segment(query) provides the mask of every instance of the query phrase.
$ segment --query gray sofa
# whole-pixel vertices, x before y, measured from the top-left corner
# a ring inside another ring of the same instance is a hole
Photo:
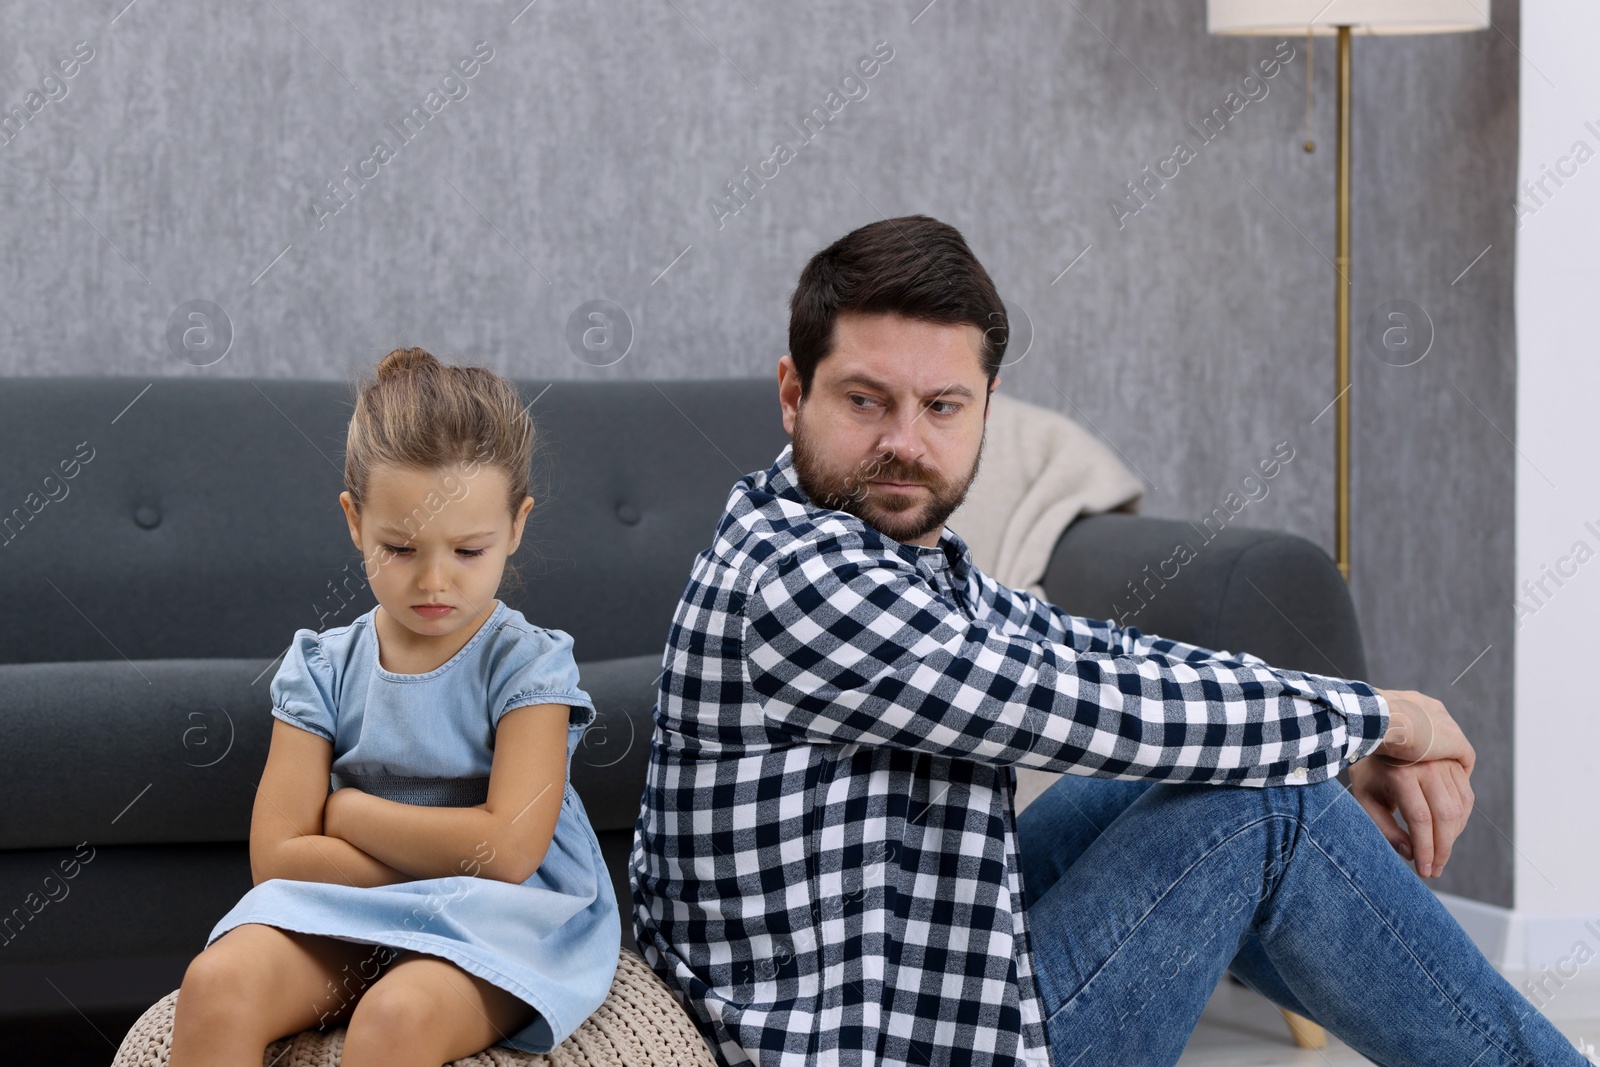
[[[174,988],[213,924],[251,884],[247,845],[253,794],[270,740],[267,686],[294,629],[339,626],[373,606],[337,500],[351,391],[343,381],[102,378],[7,378],[0,390],[0,819],[0,1015],[144,1008]],[[583,680],[601,712],[574,758],[571,776],[598,833],[622,905],[623,945],[633,946],[626,862],[645,777],[657,672],[670,619],[695,555],[708,544],[730,486],[743,473],[768,466],[785,443],[773,379],[645,382],[519,381],[543,441],[535,482],[536,505],[518,557],[527,585],[501,595],[535,622],[572,633]],[[1260,655],[1279,667],[1364,678],[1362,644],[1347,590],[1327,554],[1305,539],[1269,531],[1226,528],[1130,621],[1143,631]],[[1181,539],[1199,547],[1188,523],[1115,513],[1081,518],[1062,535],[1044,584],[1052,599],[1073,612],[1105,618]]]

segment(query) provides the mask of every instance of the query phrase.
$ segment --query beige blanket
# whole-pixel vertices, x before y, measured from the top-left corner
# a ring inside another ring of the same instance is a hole
[[[998,392],[993,393],[980,469],[961,507],[950,516],[947,525],[968,543],[977,566],[1003,584],[1044,596],[1042,582],[1052,551],[1065,528],[1080,515],[1120,509],[1135,512],[1145,488],[1111,447],[1066,415]],[[1015,810],[1020,811],[1060,776],[1054,773],[1020,768]]]
[[[963,503],[946,523],[968,543],[977,566],[1003,584],[1044,596],[1041,582],[1060,533],[1079,515],[1120,509],[1133,511],[1144,493],[1144,485],[1110,447],[1066,415],[998,392],[993,393],[980,469]]]

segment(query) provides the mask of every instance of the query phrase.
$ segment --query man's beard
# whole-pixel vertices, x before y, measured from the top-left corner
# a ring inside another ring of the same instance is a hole
[[[804,427],[803,408],[797,411],[792,439],[792,459],[799,485],[814,504],[850,513],[891,539],[907,544],[939,529],[964,500],[979,469],[987,429],[969,472],[957,483],[920,464],[909,464],[882,454],[866,459],[851,469],[840,471],[826,467],[812,449]],[[921,492],[897,493],[869,483],[878,479],[926,486],[929,498],[923,501]]]

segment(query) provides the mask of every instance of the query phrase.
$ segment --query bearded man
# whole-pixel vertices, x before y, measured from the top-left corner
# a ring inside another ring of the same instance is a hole
[[[649,964],[678,994],[722,1064],[950,1064],[1148,1067],[1174,1063],[1225,970],[1384,1065],[1584,1064],[1584,1058],[1490,964],[1422,881],[1442,868],[1470,810],[1473,749],[1441,704],[1423,694],[1273,667],[1254,655],[1207,649],[1074,615],[981,573],[959,535],[944,526],[973,481],[1007,339],[1004,303],[958,231],[924,215],[867,224],[817,254],[803,270],[791,303],[790,350],[778,363],[778,394],[790,442],[770,467],[736,481],[711,545],[697,556],[667,638],[645,794],[631,858],[635,937]],[[1016,818],[1013,803],[1018,766],[1067,773]],[[1334,777],[1349,765],[1353,794]]]

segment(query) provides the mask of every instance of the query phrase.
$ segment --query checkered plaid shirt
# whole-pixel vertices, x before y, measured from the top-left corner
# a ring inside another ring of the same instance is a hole
[[[723,1064],[1048,1064],[1048,1050],[1031,960],[1014,829],[1015,766],[1095,776],[1259,786],[1318,782],[1378,746],[1387,724],[1388,706],[1364,683],[1272,668],[1256,656],[1214,651],[1069,614],[1028,593],[1007,588],[973,566],[966,543],[947,527],[936,548],[897,543],[848,513],[815,506],[798,486],[788,445],[770,468],[736,482],[710,548],[698,555],[675,615],[664,654],[648,778],[631,857],[635,936],[649,965],[677,992]]]

